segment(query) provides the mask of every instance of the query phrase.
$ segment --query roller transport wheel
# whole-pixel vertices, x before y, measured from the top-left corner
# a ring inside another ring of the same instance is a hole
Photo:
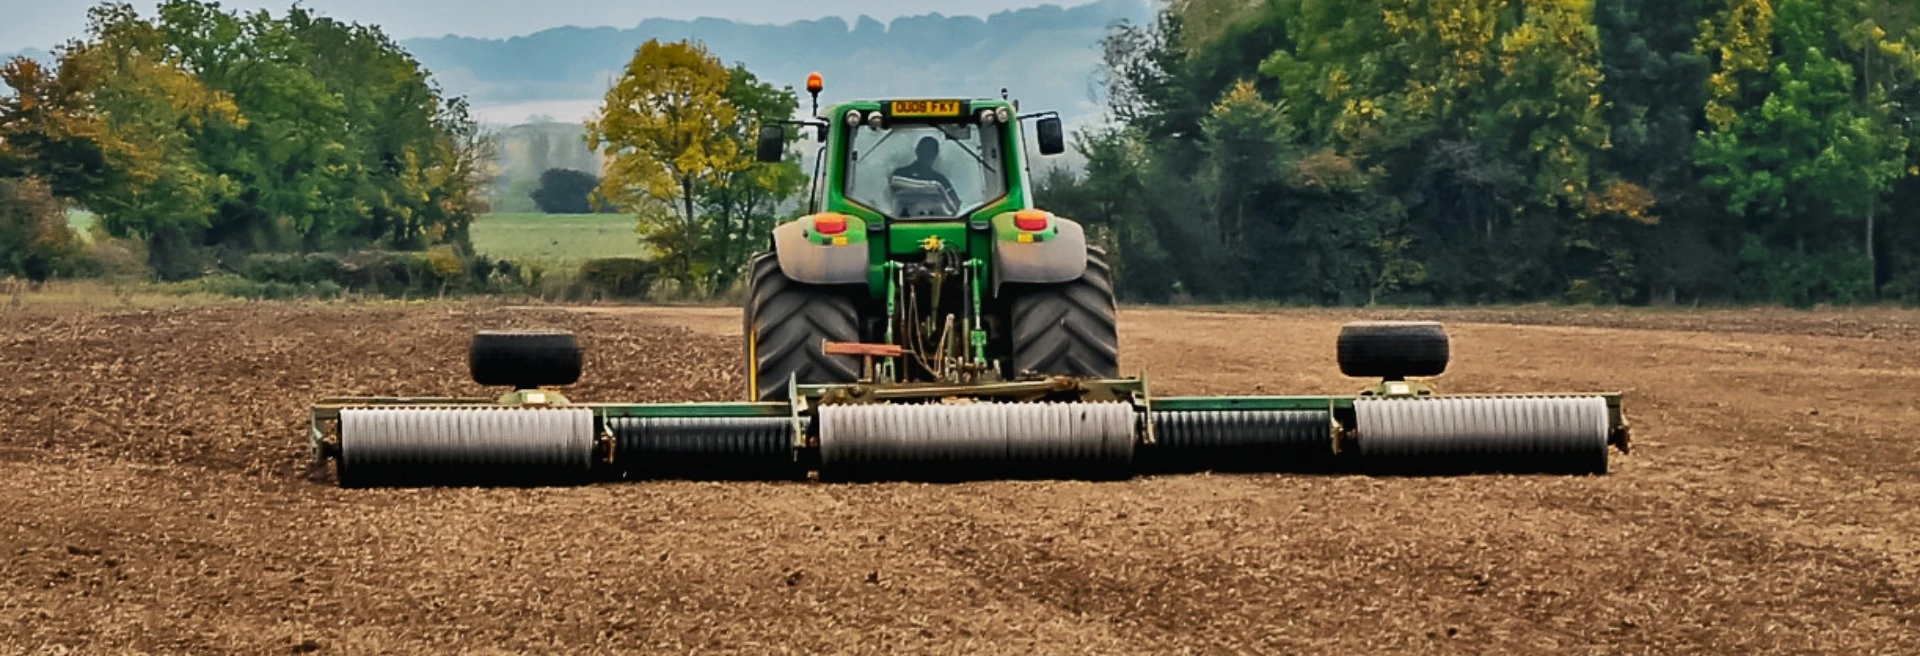
[[[581,376],[583,356],[575,335],[561,331],[482,331],[475,335],[470,346],[468,362],[472,380],[483,386],[505,386],[517,389],[532,389],[544,386],[564,386],[576,383]]]
[[[1450,360],[1450,342],[1442,324],[1435,322],[1357,322],[1344,325],[1337,341],[1338,362],[1342,373],[1351,377],[1403,380],[1408,377],[1426,377],[1437,376],[1445,372]]]
[[[824,353],[823,342],[860,342],[858,310],[851,294],[835,288],[794,282],[783,274],[776,256],[767,252],[752,260],[744,329],[747,374],[752,398],[759,401],[786,401],[789,379],[797,375],[799,382],[811,384],[851,383],[859,380],[863,362],[854,356],[831,356]]]
[[[1028,372],[1083,377],[1115,378],[1119,376],[1116,306],[1110,268],[1101,249],[1088,247],[1086,271],[1077,280],[1056,284],[1008,284],[1005,291],[1010,297],[1012,367],[1008,374],[1015,376]]]

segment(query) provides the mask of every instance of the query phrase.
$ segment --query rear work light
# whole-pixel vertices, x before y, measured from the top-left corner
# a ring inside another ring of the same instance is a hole
[[[835,213],[818,215],[814,220],[814,230],[823,235],[838,235],[846,232],[848,225],[847,218],[843,215]]]
[[[1038,210],[1023,210],[1014,215],[1014,226],[1021,231],[1032,232],[1045,231],[1049,226],[1049,218],[1046,212]]]

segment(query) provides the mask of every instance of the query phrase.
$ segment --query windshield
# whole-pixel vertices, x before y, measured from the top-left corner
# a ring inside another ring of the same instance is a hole
[[[1001,127],[955,124],[927,125],[905,124],[879,130],[864,127],[856,129],[849,151],[844,194],[851,200],[897,218],[931,217],[954,218],[975,211],[1006,193],[1005,161],[1001,146]]]

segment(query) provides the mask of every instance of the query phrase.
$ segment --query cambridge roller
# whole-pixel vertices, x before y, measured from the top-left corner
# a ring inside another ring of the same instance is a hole
[[[1381,376],[1381,380],[1352,396],[1153,397],[1144,379],[1057,376],[973,384],[787,381],[790,401],[651,404],[576,403],[531,381],[565,384],[578,376],[579,347],[569,333],[480,333],[469,358],[476,381],[523,380],[498,399],[330,399],[313,406],[311,437],[316,456],[333,462],[343,486],[516,485],[652,479],[873,481],[1043,477],[1108,480],[1144,473],[1221,472],[1350,472],[1399,475],[1450,475],[1479,473],[1606,474],[1611,450],[1626,451],[1628,434],[1618,395],[1442,395],[1402,372],[1442,373],[1450,349],[1443,327],[1430,323],[1364,323],[1345,326],[1338,346],[1343,370]]]
[[[787,160],[796,134],[821,142],[807,213],[779,225],[745,270],[741,365],[747,399],[730,403],[582,403],[557,392],[582,377],[580,340],[564,332],[516,331],[478,333],[467,354],[473,380],[503,389],[500,398],[334,398],[312,406],[310,438],[316,459],[332,463],[343,485],[544,484],[667,478],[734,480],[864,480],[1029,477],[1111,479],[1146,473],[1205,471],[1359,472],[1377,474],[1543,473],[1605,474],[1610,450],[1626,451],[1628,432],[1619,394],[1468,396],[1439,394],[1429,382],[1448,367],[1453,348],[1443,326],[1428,322],[1370,322],[1345,325],[1332,349],[1343,374],[1368,381],[1358,394],[1329,396],[1154,397],[1144,376],[1122,377],[1111,268],[1078,222],[1038,208],[1031,194],[1028,143],[1044,156],[1065,151],[1058,114],[1022,114],[1007,98],[852,101],[820,111],[818,75],[808,80],[816,117],[761,127],[757,155],[763,163]]]

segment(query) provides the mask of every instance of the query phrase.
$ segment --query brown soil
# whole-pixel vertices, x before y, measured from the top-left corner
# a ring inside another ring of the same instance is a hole
[[[571,396],[594,400],[728,400],[740,396],[736,313],[702,308],[581,313],[428,305],[252,306],[130,312],[66,309],[0,313],[0,653],[602,653],[606,652],[1351,653],[1390,651],[1481,653],[1920,653],[1920,412],[1920,314],[1897,312],[1593,312],[1537,310],[1402,313],[1451,319],[1457,365],[1441,382],[1458,392],[1624,391],[1638,441],[1608,477],[1163,476],[1115,483],[1033,482],[850,485],[661,482],[558,489],[342,490],[312,479],[304,463],[304,404],[334,394],[483,394],[464,379],[464,339],[477,327],[544,325],[579,330],[590,349],[588,378]],[[1394,313],[1137,310],[1123,312],[1124,367],[1148,372],[1158,394],[1347,393],[1359,382],[1338,376],[1330,356],[1339,321]]]

